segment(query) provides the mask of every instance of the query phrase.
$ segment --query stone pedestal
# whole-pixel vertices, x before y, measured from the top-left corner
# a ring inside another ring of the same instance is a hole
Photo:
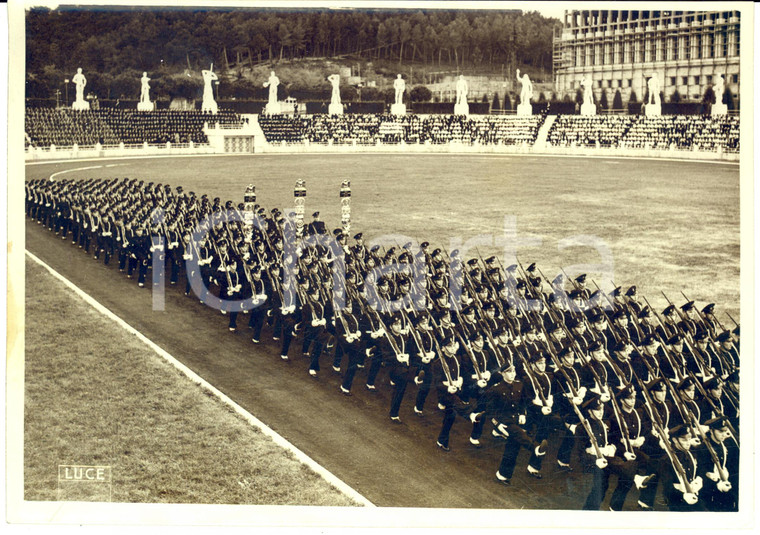
[[[659,116],[662,114],[661,111],[661,104],[655,104],[651,103],[653,104],[646,104],[645,107],[645,115],[648,116]]]
[[[74,110],[81,111],[85,111],[90,110],[90,103],[86,101],[75,101],[72,105],[72,109]]]
[[[343,115],[344,111],[343,110],[343,105],[339,103],[331,103],[330,105],[329,103],[328,111],[329,115]]]
[[[154,103],[150,101],[146,101],[144,102],[139,102],[137,105],[137,110],[140,111],[149,112],[154,111],[154,107],[155,107]]]
[[[468,116],[469,114],[469,104],[466,102],[462,102],[464,103],[454,105],[454,115],[461,115]]]
[[[266,115],[276,115],[281,113],[281,109],[280,104],[279,102],[270,102],[265,106],[264,113]]]
[[[588,116],[592,116],[597,114],[596,104],[584,103],[581,107],[581,115]]]
[[[723,103],[716,103],[712,105],[711,110],[711,115],[714,116],[727,115],[728,113],[727,105]]]
[[[406,105],[402,103],[403,104],[392,104],[391,107],[391,114],[394,115],[406,115]]]
[[[202,112],[209,112],[213,114],[216,114],[218,110],[218,106],[216,102],[213,100],[203,100],[201,108]]]
[[[517,115],[522,116],[529,116],[533,114],[532,105],[529,103],[522,103],[517,105]]]

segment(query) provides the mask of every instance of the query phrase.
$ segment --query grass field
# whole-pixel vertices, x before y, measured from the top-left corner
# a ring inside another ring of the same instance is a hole
[[[357,505],[205,391],[188,380],[138,340],[84,302],[37,264],[26,260],[26,340],[24,454],[24,499],[31,501],[64,499],[69,500],[122,502],[348,506]],[[110,465],[113,479],[110,496],[101,483],[90,487],[58,486],[58,465]]]
[[[730,326],[726,311],[739,321],[740,271],[739,166],[701,162],[525,156],[447,155],[300,155],[296,154],[127,160],[36,165],[27,167],[27,178],[47,177],[59,171],[107,163],[113,167],[66,172],[58,178],[127,177],[166,184],[239,202],[248,183],[255,183],[259,204],[288,210],[293,204],[293,185],[299,177],[307,181],[306,215],[318,209],[330,228],[340,226],[339,186],[343,178],[352,180],[352,228],[383,244],[403,243],[406,239],[429,240],[434,247],[458,248],[468,257],[467,244],[477,244],[481,254],[499,254],[506,266],[517,254],[522,262],[536,262],[550,279],[564,269],[570,274],[586,272],[607,291],[613,287],[609,279],[621,285],[635,284],[659,311],[667,305],[661,291],[678,304],[684,302],[681,291],[700,306],[715,301],[720,321]],[[505,240],[505,218],[517,232]],[[570,245],[580,237],[599,246]],[[609,266],[604,269],[593,266],[603,261]]]

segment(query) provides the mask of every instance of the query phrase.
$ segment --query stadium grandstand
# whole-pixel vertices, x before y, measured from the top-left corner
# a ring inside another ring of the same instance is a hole
[[[463,145],[538,146],[540,140],[552,147],[581,147],[675,149],[731,153],[739,153],[739,120],[737,116],[668,115],[649,117],[641,115],[557,115],[547,122],[546,115],[521,116],[511,115],[407,115],[359,114],[335,115],[318,114],[298,116],[274,115],[254,116],[266,143],[293,145],[318,144],[371,146],[376,145],[420,144],[441,145],[454,143]],[[129,110],[105,109],[79,112],[67,109],[26,108],[26,146],[47,148],[51,145],[58,147],[94,145],[189,143],[201,144],[209,143],[203,125],[223,125],[227,128],[241,127],[248,119],[227,109],[215,115],[196,111],[167,111],[141,112]],[[544,133],[541,129],[545,124],[550,127]]]
[[[198,111],[194,112],[166,110],[147,112],[110,108],[85,111],[78,111],[62,108],[42,108],[26,107],[25,130],[27,137],[27,144],[35,146],[61,146],[105,144],[116,145],[120,143],[129,144],[147,143],[151,144],[166,143],[206,143],[207,139],[203,131],[204,123],[218,123],[227,125],[242,124],[242,120],[239,115],[229,111],[223,111],[214,115]]]

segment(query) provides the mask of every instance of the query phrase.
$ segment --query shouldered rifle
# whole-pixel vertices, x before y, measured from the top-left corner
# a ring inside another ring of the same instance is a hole
[[[436,337],[432,337],[434,344],[439,355],[439,359],[443,372],[446,377],[445,386],[447,386],[448,391],[450,394],[454,394],[462,388],[463,382],[459,369],[457,369],[457,377],[455,380],[453,377],[444,353],[437,340]],[[440,329],[440,327],[436,324],[435,320],[431,315],[431,320],[435,328]],[[454,356],[454,361],[459,366],[458,360]]]
[[[537,397],[533,400],[533,404],[539,406],[540,404],[542,414],[547,415],[551,414],[553,402],[553,399],[549,393],[549,398],[546,397],[540,384],[530,368],[530,364],[520,352],[517,352],[518,357],[522,362],[524,371],[530,382]]]
[[[571,404],[581,424],[585,430],[589,438],[596,459],[595,463],[598,468],[602,470],[608,466],[608,462],[604,455],[592,430],[587,418],[583,416],[582,412],[575,404]]]
[[[435,356],[435,352],[426,352],[421,338],[419,334],[412,324],[412,323],[406,311],[402,308],[400,312],[410,326],[410,334],[412,338],[417,346],[420,352],[420,357],[423,363],[426,364],[432,361]]]
[[[613,414],[620,429],[625,450],[623,454],[625,459],[629,461],[633,461],[637,458],[630,440],[630,432],[627,423],[617,402],[616,398],[613,394],[610,399],[613,410]]]
[[[680,482],[674,485],[676,489],[682,492],[685,501],[690,504],[695,504],[698,499],[697,494],[692,487],[683,467],[669,444],[669,436],[667,431],[664,427],[658,412],[654,407],[653,402],[645,386],[641,382],[641,380],[637,378],[640,387],[645,399],[645,406],[649,412],[654,432],[659,439],[659,443],[665,452]]]

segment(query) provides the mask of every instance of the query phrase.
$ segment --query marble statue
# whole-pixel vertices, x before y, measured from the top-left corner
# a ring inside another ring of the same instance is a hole
[[[725,91],[725,81],[723,75],[718,75],[716,82],[713,86],[713,90],[716,98],[716,103],[722,103],[723,96]]]
[[[341,104],[340,93],[339,88],[340,80],[340,76],[337,74],[333,74],[328,76],[327,80],[332,84],[331,104]]]
[[[467,102],[466,98],[468,90],[468,85],[463,75],[460,75],[456,85],[456,105],[460,105]]]
[[[397,74],[397,78],[394,82],[393,86],[395,91],[395,104],[403,104],[403,95],[405,91],[406,86],[401,74]]]
[[[520,77],[520,71],[521,70],[517,69],[517,79],[522,85],[520,96],[520,104],[524,105],[529,104],[533,96],[533,86],[531,82],[527,73]]]
[[[201,108],[203,112],[208,111],[215,114],[218,110],[217,102],[215,102],[212,84],[213,82],[218,80],[218,76],[213,71],[213,64],[211,64],[210,70],[202,70],[202,74],[204,82],[204,88]]]
[[[659,81],[656,75],[652,75],[648,81],[649,99],[647,105],[652,104],[656,106],[661,104],[660,95],[660,90]]]
[[[151,79],[147,76],[147,72],[143,72],[143,75],[141,79],[141,87],[140,102],[150,102],[149,93],[150,87],[149,83]]]
[[[72,109],[79,110],[88,110],[90,107],[89,102],[85,101],[84,96],[84,91],[87,81],[86,76],[82,73],[82,69],[81,67],[77,69],[77,73],[72,77],[72,81],[76,86],[76,95],[74,103],[72,105]]]
[[[274,71],[271,71],[268,81],[263,84],[263,87],[269,87],[268,104],[271,105],[278,103],[277,96],[277,89],[280,82]]]

